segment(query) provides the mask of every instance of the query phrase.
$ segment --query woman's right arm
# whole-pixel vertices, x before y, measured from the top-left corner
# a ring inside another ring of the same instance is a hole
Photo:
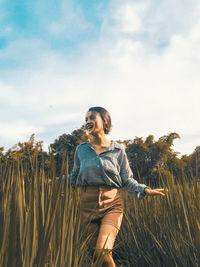
[[[78,146],[75,151],[74,158],[74,163],[72,171],[72,173],[68,175],[69,182],[70,180],[72,184],[75,184],[76,182],[80,167],[80,161],[78,155]]]

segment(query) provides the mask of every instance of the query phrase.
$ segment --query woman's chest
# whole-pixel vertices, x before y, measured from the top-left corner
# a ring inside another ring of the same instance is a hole
[[[93,145],[92,147],[96,153],[97,154],[99,155],[104,152],[108,149],[108,147],[96,146]]]
[[[80,159],[80,167],[81,171],[90,171],[90,170],[94,171],[95,169],[99,171],[107,171],[115,173],[119,173],[120,166],[119,165],[118,159],[113,151],[106,151],[105,153],[105,148],[102,152],[102,149],[98,149],[96,152],[94,149],[90,149],[87,154],[82,155],[82,156]]]

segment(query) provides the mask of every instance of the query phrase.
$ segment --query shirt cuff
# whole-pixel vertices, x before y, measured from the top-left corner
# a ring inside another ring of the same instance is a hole
[[[148,186],[144,185],[140,185],[138,189],[139,189],[138,192],[137,197],[138,199],[142,199],[146,196],[148,195],[146,194],[144,189],[147,188],[152,189]]]

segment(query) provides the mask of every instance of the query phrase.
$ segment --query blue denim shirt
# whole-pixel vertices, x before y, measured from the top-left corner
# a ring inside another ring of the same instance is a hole
[[[75,153],[74,160],[74,164],[72,172],[70,176],[72,183],[81,186],[94,186],[107,185],[118,188],[122,188],[124,189],[133,196],[139,199],[145,198],[146,193],[144,192],[144,188],[148,186],[139,183],[133,178],[133,174],[130,167],[125,150],[125,146],[116,142],[117,141],[112,141],[110,146],[103,152],[98,155],[90,143],[88,142],[83,143],[77,146]]]

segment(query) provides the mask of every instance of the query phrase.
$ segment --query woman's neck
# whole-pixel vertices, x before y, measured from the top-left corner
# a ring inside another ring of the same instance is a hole
[[[93,145],[103,146],[107,146],[109,145],[111,141],[106,138],[105,134],[95,134],[97,135],[93,135],[89,138],[89,142]]]

